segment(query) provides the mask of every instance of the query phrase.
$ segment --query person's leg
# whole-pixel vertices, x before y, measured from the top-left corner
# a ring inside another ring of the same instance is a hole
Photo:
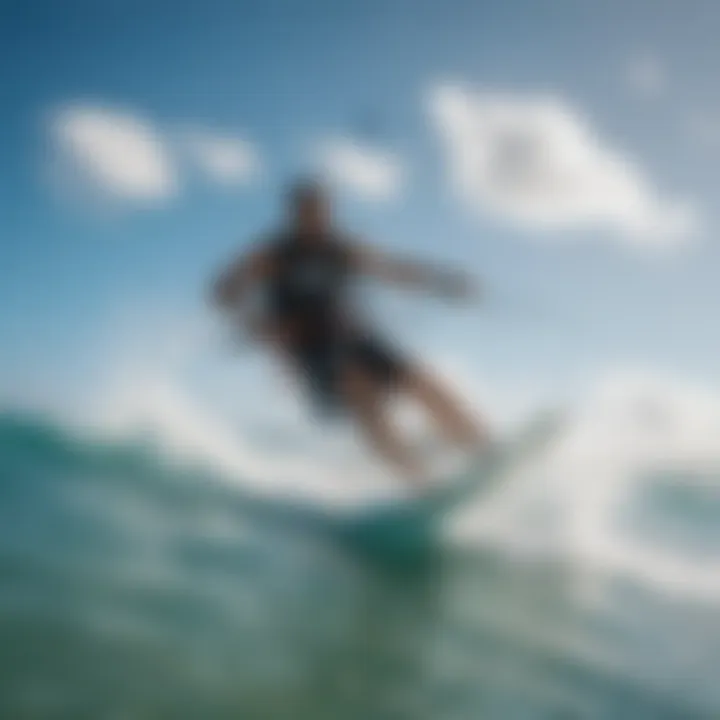
[[[480,449],[489,443],[489,432],[484,422],[471,416],[461,403],[440,380],[427,371],[409,366],[402,371],[402,389],[423,405],[447,440],[463,449]]]
[[[404,358],[390,346],[375,337],[365,337],[358,342],[355,349],[356,358],[385,391],[396,390],[411,397],[422,405],[429,414],[447,440],[463,449],[477,449],[489,443],[488,432],[483,422],[472,417],[446,387],[430,373],[415,366]]]
[[[342,369],[339,380],[344,402],[347,408],[351,412],[361,431],[377,453],[397,469],[409,480],[417,485],[424,485],[424,470],[422,464],[399,435],[387,416],[384,390],[371,375],[358,366],[351,365]]]

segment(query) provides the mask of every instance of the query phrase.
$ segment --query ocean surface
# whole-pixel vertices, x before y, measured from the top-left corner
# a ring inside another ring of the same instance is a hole
[[[720,502],[716,491],[699,490],[666,472],[623,508],[617,522],[638,530],[649,548],[673,546],[673,567],[661,556],[632,553],[635,563],[599,563],[574,555],[541,551],[536,543],[489,542],[441,525],[404,548],[347,535],[342,512],[267,495],[200,465],[175,462],[146,444],[93,439],[43,420],[8,414],[0,417],[0,719],[63,718],[70,720],[356,719],[643,720],[720,718],[720,598],[714,591],[720,553]],[[482,524],[482,514],[464,524]]]

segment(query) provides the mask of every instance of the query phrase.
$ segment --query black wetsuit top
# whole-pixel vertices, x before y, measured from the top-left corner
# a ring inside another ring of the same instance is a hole
[[[333,233],[321,238],[306,238],[288,233],[276,240],[273,252],[273,275],[266,290],[269,313],[272,317],[282,323],[289,323],[299,342],[304,343],[327,340],[342,332],[350,321],[351,311],[351,287],[354,276],[349,245],[339,236]]]

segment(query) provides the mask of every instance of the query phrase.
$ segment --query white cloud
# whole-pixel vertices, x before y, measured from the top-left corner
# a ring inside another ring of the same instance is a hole
[[[376,200],[388,200],[398,196],[403,184],[404,173],[401,161],[394,154],[372,147],[364,146],[349,138],[331,138],[322,143],[319,148],[320,165],[331,181],[369,199]]]
[[[227,134],[217,134],[203,130],[195,129],[182,134],[181,142],[190,158],[204,174],[214,181],[224,185],[233,185],[246,183],[253,178],[260,168],[260,158],[252,144],[240,138]]]
[[[456,194],[472,208],[491,213],[528,229],[553,230],[604,229],[635,245],[655,246],[678,244],[692,236],[697,227],[698,213],[691,204],[661,197],[634,162],[602,141],[578,112],[557,98],[488,92],[474,92],[458,85],[441,85],[433,89],[429,99],[430,114],[444,144],[450,181]]]
[[[139,116],[126,111],[109,109],[97,106],[77,104],[66,107],[53,115],[51,133],[65,176],[74,178],[85,187],[117,199],[137,201],[159,201],[174,195],[178,188],[178,177],[175,163],[160,134],[153,125]]]
[[[108,108],[100,105],[74,103],[58,110],[52,115],[50,129],[54,164],[50,167],[57,189],[70,196],[79,193],[82,200],[88,193],[105,199],[155,203],[178,195],[183,178],[183,159],[215,183],[227,186],[248,183],[261,167],[259,153],[249,142],[230,134],[219,134],[198,126],[179,132],[151,121],[134,112]]]
[[[666,87],[666,73],[660,61],[655,57],[647,55],[633,59],[627,69],[627,74],[626,79],[630,88],[638,94],[647,97],[657,97],[663,93]]]

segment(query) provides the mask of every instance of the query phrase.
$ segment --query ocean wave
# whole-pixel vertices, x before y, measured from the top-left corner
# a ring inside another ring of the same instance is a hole
[[[335,717],[348,706],[367,718],[403,705],[408,717],[424,702],[475,711],[491,698],[496,716],[563,713],[578,717],[591,710],[599,717],[702,717],[702,707],[720,707],[710,665],[690,682],[670,654],[647,655],[648,643],[667,642],[678,648],[689,636],[700,638],[692,647],[714,652],[705,610],[668,618],[662,599],[625,598],[622,613],[599,620],[572,600],[561,574],[516,570],[513,565],[484,559],[482,544],[473,544],[470,558],[448,546],[421,566],[387,566],[340,543],[344,517],[336,511],[257,492],[257,487],[207,466],[171,457],[152,442],[101,438],[36,417],[6,414],[0,419],[0,665],[11,689],[0,701],[0,712],[12,717],[105,717],[110,711],[137,718],[155,714],[177,717],[297,717],[298,708],[307,708],[307,716]],[[637,499],[665,538],[664,521],[677,510],[677,499],[655,496],[674,492],[672,480],[650,480],[652,500]],[[707,503],[685,496],[679,515],[713,517]],[[627,632],[607,633],[629,622],[637,638],[629,644]],[[515,479],[530,501],[521,473]],[[366,685],[354,692],[353,677]],[[519,537],[518,525],[505,524]]]

